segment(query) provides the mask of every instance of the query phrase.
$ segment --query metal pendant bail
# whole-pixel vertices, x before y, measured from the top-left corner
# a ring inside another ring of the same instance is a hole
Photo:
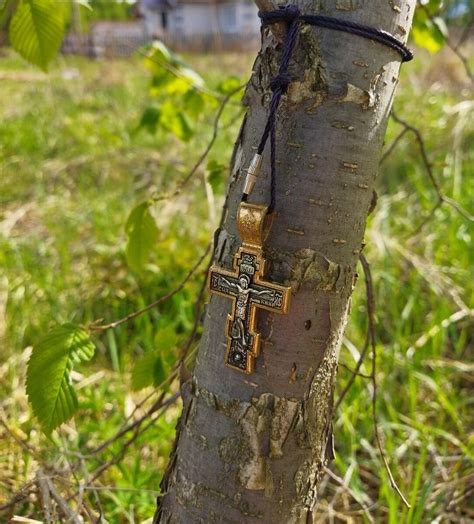
[[[237,226],[242,243],[244,245],[261,248],[270,230],[273,219],[273,214],[268,212],[268,206],[248,203],[249,202],[242,202],[239,207],[237,217]]]

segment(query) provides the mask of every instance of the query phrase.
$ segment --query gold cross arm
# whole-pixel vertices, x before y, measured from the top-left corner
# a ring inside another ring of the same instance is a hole
[[[227,347],[225,361],[226,365],[234,369],[249,374],[253,372],[255,358],[259,355],[261,343],[261,335],[256,331],[257,315],[257,309],[263,309],[276,313],[284,314],[288,312],[291,293],[291,288],[264,280],[265,260],[262,254],[262,246],[264,234],[264,222],[267,211],[266,207],[252,204],[242,203],[239,209],[239,218],[238,223],[242,244],[235,256],[233,261],[234,271],[229,271],[216,266],[211,267],[209,275],[209,288],[212,293],[232,299],[232,309],[227,319],[226,333],[227,337]]]

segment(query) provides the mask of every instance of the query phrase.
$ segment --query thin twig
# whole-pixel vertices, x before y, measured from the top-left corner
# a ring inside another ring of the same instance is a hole
[[[46,524],[53,524],[53,513],[51,505],[51,500],[49,488],[48,484],[47,484],[43,470],[39,468],[36,474],[36,482],[38,486],[39,491],[41,500],[41,504],[43,511],[43,515]]]
[[[337,401],[333,412],[336,413],[354,382],[357,375],[359,375],[359,372],[368,350],[369,346],[369,332],[367,332],[366,338],[361,352],[355,368],[354,370],[351,370],[352,374],[343,390],[339,396]]]
[[[65,499],[61,495],[56,488],[52,481],[49,477],[43,477],[47,483],[48,489],[52,499],[54,500],[65,518],[66,522],[70,522],[73,524],[81,524],[81,520],[77,517],[68,505]]]
[[[460,47],[466,37],[468,28],[470,27],[472,20],[468,23],[464,33],[463,34],[457,44],[454,44],[449,37],[450,36],[445,36],[443,31],[440,26],[435,16],[434,17],[427,8],[425,4],[418,0],[417,5],[426,15],[437,30],[442,36],[445,43],[452,52],[456,55],[463,65],[465,71],[468,78],[472,81],[474,78],[473,74],[470,68],[469,61],[460,51]]]
[[[366,288],[369,329],[368,328],[370,344],[372,351],[372,368],[371,372],[372,386],[372,414],[374,430],[374,434],[379,452],[382,461],[390,481],[391,485],[407,508],[411,507],[409,503],[396,482],[392,473],[386,457],[378,424],[377,409],[377,386],[376,371],[377,361],[375,323],[375,298],[373,286],[373,282],[370,267],[365,255],[361,254],[360,259],[364,272]]]
[[[104,515],[104,512],[98,491],[94,486],[83,485],[82,488],[85,491],[92,491],[95,499],[96,507],[99,513],[97,520],[97,522],[101,522]],[[89,483],[90,481],[90,475],[85,462],[83,459],[80,459],[81,465],[84,475],[86,482]]]
[[[160,491],[150,489],[140,488],[123,487],[111,486],[89,486],[85,485],[83,489],[87,491],[87,490],[96,491],[110,491],[125,492],[148,493],[155,495],[159,495]]]
[[[83,455],[83,458],[93,456],[101,452],[118,440],[124,435],[142,424],[145,419],[161,408],[165,405],[169,403],[169,398],[166,402],[164,401],[165,393],[166,392],[162,392],[160,396],[156,402],[140,417],[128,425],[124,427],[120,430],[112,437],[103,442],[98,446],[92,450],[87,453]],[[171,399],[175,400],[173,395]]]
[[[180,184],[179,190],[181,191],[198,169],[209,153],[213,146],[217,138],[219,130],[219,122],[223,112],[227,104],[232,98],[236,94],[242,90],[245,86],[245,84],[242,84],[230,92],[223,98],[215,117],[213,125],[213,133],[211,139],[203,152],[187,176]]]
[[[178,68],[174,67],[171,63],[160,60],[141,49],[139,49],[138,54],[147,60],[162,67],[167,71],[176,77],[189,83],[191,87],[197,91],[207,95],[219,101],[223,99],[223,96],[219,93],[207,88],[207,87],[197,84],[193,79],[188,76],[184,75]]]
[[[195,317],[193,327],[191,332],[185,345],[184,345],[180,355],[180,362],[183,362],[187,355],[194,341],[199,327],[201,323],[201,315],[202,305],[205,293],[207,286],[207,277],[210,268],[212,264],[212,255],[209,260],[207,268],[201,286],[195,305]]]
[[[438,202],[448,204],[467,220],[474,221],[474,216],[464,209],[459,203],[443,194],[442,190],[434,174],[431,163],[430,163],[423,138],[420,131],[418,129],[401,118],[392,110],[391,116],[394,120],[396,122],[403,126],[409,132],[413,133],[418,144],[421,155],[427,174],[438,197]],[[431,211],[430,216],[435,212]]]
[[[156,387],[154,391],[145,397],[141,402],[137,404],[132,412],[127,418],[124,425],[111,437],[92,450],[85,454],[80,454],[80,459],[82,459],[96,455],[104,450],[123,436],[142,424],[144,420],[163,407],[171,401],[171,403],[179,397],[179,393],[164,402],[165,391],[162,391],[159,397],[147,411],[139,418],[129,424],[126,424],[133,416],[140,407],[156,393],[156,391],[160,391],[167,383],[171,383],[178,375],[180,364],[185,360],[195,334],[194,328],[191,334],[181,353],[181,357],[174,367],[172,371],[164,381]],[[206,287],[206,280],[205,278],[199,296],[201,296]],[[200,299],[198,298],[197,305]]]
[[[438,201],[433,207],[427,216],[420,222],[416,228],[409,233],[408,238],[416,237],[433,218],[437,210],[442,206],[443,202],[439,199]]]
[[[127,440],[123,442],[119,453],[103,464],[92,474],[90,481],[92,483],[104,473],[109,468],[120,461],[124,456],[127,449],[135,442],[138,437],[149,429],[163,413],[165,411],[180,397],[180,393],[176,393],[168,398],[160,407],[160,412],[156,417],[152,417],[148,414],[140,419],[138,424],[136,424],[133,430],[133,435]],[[144,421],[150,417],[149,423],[141,427]]]
[[[364,514],[371,523],[374,523],[375,521],[373,517],[370,513],[369,508],[365,505],[363,501],[361,501],[355,492],[345,483],[343,479],[338,476],[327,467],[324,467],[324,470],[328,476],[338,483],[344,491],[346,491],[355,501],[361,508]]]
[[[15,433],[9,426],[2,416],[0,416],[0,423],[5,429],[16,443],[21,447],[26,454],[30,455],[35,458],[40,458],[40,453],[31,446],[25,441],[18,437]]]
[[[457,49],[462,46],[469,35],[474,25],[474,11],[472,11],[469,19],[464,28],[462,33],[454,47]]]
[[[176,288],[161,297],[152,303],[137,311],[131,313],[123,318],[107,324],[95,324],[93,323],[88,326],[91,331],[100,331],[100,332],[115,328],[138,317],[139,316],[153,309],[164,302],[168,300],[181,291],[197,270],[210,251],[211,247],[209,243],[204,253],[199,259],[186,276]]]
[[[341,362],[339,362],[339,366],[343,367],[344,368],[354,375],[355,375],[364,379],[370,380],[371,378],[371,376],[357,371],[349,366]]]
[[[228,93],[222,100],[213,122],[213,133],[210,140],[202,153],[185,178],[181,181],[176,189],[172,193],[166,194],[155,195],[152,200],[156,202],[173,198],[179,195],[200,167],[210,152],[217,138],[219,130],[219,123],[224,110],[226,106],[233,96],[243,89],[246,85],[240,85],[235,89]]]
[[[32,492],[36,491],[36,478],[26,483],[15,493],[11,499],[0,506],[0,511],[5,511],[11,508],[24,501]]]
[[[404,128],[397,136],[392,142],[381,158],[380,163],[380,165],[382,165],[388,157],[389,157],[405,134],[408,132],[408,128],[404,127]]]

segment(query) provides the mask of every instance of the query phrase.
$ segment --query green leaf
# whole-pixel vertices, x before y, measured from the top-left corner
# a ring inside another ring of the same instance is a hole
[[[137,361],[132,371],[132,388],[136,391],[152,385],[157,386],[161,384],[166,377],[166,371],[161,357],[154,352],[150,352],[145,354],[142,358]]]
[[[214,192],[219,192],[222,188],[228,169],[228,166],[220,163],[215,160],[210,160],[207,165],[207,169],[208,173],[207,176],[207,180],[211,186]]]
[[[436,53],[445,45],[447,30],[445,24],[437,17],[431,19],[425,9],[416,9],[411,35],[416,45],[427,50],[431,53]]]
[[[174,327],[168,326],[159,330],[158,330],[155,336],[155,343],[158,349],[161,353],[170,351],[176,347],[178,342],[178,338]]]
[[[179,69],[179,73],[181,77],[187,81],[187,83],[194,87],[202,87],[205,83],[202,77],[196,72],[192,69],[186,66],[181,66]]]
[[[155,346],[159,352],[162,358],[163,365],[168,368],[176,365],[177,355],[176,349],[178,345],[178,337],[175,326],[171,325],[167,325],[167,326],[158,330],[155,335]]]
[[[160,72],[162,73],[157,73],[153,76],[152,83],[150,90],[150,95],[154,97],[159,97],[160,95],[171,96],[175,95],[182,96],[191,88],[189,82],[185,79],[178,77],[167,71]]]
[[[166,377],[168,365],[164,362],[170,359],[166,358],[172,349],[176,348],[178,340],[174,327],[168,326],[157,331],[155,337],[156,351],[150,351],[137,361],[132,371],[132,389],[139,390],[152,385],[158,386],[163,382]]]
[[[236,76],[229,76],[229,77],[225,79],[218,84],[217,89],[220,92],[224,94],[228,94],[238,89],[239,86],[242,85],[242,79]]]
[[[155,40],[150,46],[145,59],[145,64],[150,70],[155,71],[157,67],[161,66],[164,64],[170,64],[172,60],[172,54],[162,41]]]
[[[187,91],[183,98],[184,107],[188,113],[194,118],[198,118],[203,112],[205,107],[205,99],[203,95],[195,89],[193,88]]]
[[[177,111],[175,105],[170,101],[163,103],[160,123],[164,129],[170,132],[183,141],[186,142],[190,140],[194,134],[194,130],[187,116],[181,111]]]
[[[146,108],[142,115],[139,125],[139,128],[144,128],[150,133],[155,133],[157,129],[159,123],[161,112],[158,107],[151,106]]]
[[[14,9],[15,9],[15,3],[10,0],[0,0],[0,30],[4,30]]]
[[[165,380],[167,373],[162,359],[159,355],[155,361],[153,367],[153,385],[156,387],[160,385]]]
[[[64,10],[60,9],[54,0],[22,0],[17,9],[10,23],[9,36],[12,47],[26,60],[46,71],[49,64],[59,50],[65,33],[65,27]]]
[[[143,357],[137,360],[132,370],[132,389],[136,391],[140,390],[144,388],[153,384],[153,369],[156,356],[155,352],[148,352]]]
[[[89,0],[75,0],[78,5],[85,8],[90,11],[93,11],[93,9],[89,2]]]
[[[141,271],[148,260],[158,236],[158,229],[155,221],[150,211],[151,202],[147,201],[136,206],[130,214],[127,220],[125,228],[127,237],[126,254],[127,263],[131,269],[138,272]]]
[[[67,323],[54,328],[41,339],[34,347],[27,368],[26,390],[35,415],[38,419],[44,432],[48,435],[56,428],[71,417],[77,409],[78,404],[76,395],[71,382],[70,375],[74,364],[90,360],[94,356],[95,347],[86,331],[82,328],[71,323]]]
[[[172,82],[176,79],[176,76],[168,71],[163,69],[158,71],[153,75],[152,80],[150,93],[152,96],[156,96],[162,93],[164,89]]]

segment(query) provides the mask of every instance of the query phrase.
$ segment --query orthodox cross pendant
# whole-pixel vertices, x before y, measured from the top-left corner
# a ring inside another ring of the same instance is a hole
[[[242,244],[235,256],[233,261],[234,271],[229,271],[216,266],[210,267],[209,282],[209,289],[213,293],[227,297],[232,299],[232,312],[228,315],[226,328],[227,340],[227,349],[225,359],[226,365],[236,370],[249,374],[254,371],[254,360],[259,354],[261,342],[260,335],[256,330],[257,309],[263,309],[276,313],[284,314],[288,312],[291,288],[264,280],[265,268],[265,260],[262,253],[263,241],[268,228],[267,207],[248,203],[242,203],[239,208],[237,223]]]

